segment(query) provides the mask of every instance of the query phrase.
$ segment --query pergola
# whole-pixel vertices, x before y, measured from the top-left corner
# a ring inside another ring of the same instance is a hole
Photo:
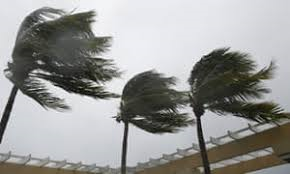
[[[290,122],[286,121],[273,124],[259,124],[253,125],[249,124],[248,127],[233,132],[229,130],[226,135],[217,138],[212,137],[206,142],[208,150],[209,159],[213,174],[231,174],[229,173],[241,174],[280,165],[290,162]],[[0,153],[0,173],[11,174],[19,173],[24,174],[83,174],[92,173],[115,174],[120,173],[120,169],[107,166],[98,166],[95,164],[86,164],[69,162],[65,160],[61,161],[52,160],[48,157],[43,159],[34,157],[30,155],[22,156],[10,152],[6,153]],[[198,145],[193,143],[192,146],[185,149],[177,149],[177,151],[171,154],[163,154],[161,158],[155,159],[150,158],[148,162],[138,164],[132,167],[128,167],[128,173],[143,174],[198,174],[202,173],[202,162],[200,157]]]

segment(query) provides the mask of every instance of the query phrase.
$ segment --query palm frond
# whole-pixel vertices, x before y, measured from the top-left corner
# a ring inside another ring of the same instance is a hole
[[[255,79],[266,80],[272,79],[274,76],[275,71],[277,68],[276,63],[273,61],[271,61],[270,65],[267,67],[262,68],[261,70],[251,75],[253,76],[251,78]]]
[[[80,13],[68,15],[64,15],[60,17],[53,20],[48,20],[37,24],[30,28],[22,35],[21,39],[16,41],[15,47],[13,53],[13,58],[15,62],[18,59],[23,59],[23,55],[27,55],[28,58],[36,60],[41,60],[47,64],[56,62],[61,63],[69,61],[71,63],[78,60],[83,57],[92,57],[92,55],[99,54],[103,52],[107,51],[110,46],[111,37],[96,37],[93,33],[91,29],[91,25],[94,19],[95,14],[93,10],[88,12]]]
[[[48,7],[44,7],[39,9],[38,9],[29,14],[23,21],[20,27],[19,28],[17,35],[17,41],[21,39],[25,34],[24,33],[31,28],[36,25],[44,22],[48,20],[52,20],[57,18],[61,16],[66,14],[65,11]]]
[[[21,92],[35,100],[38,103],[45,108],[49,108],[54,109],[60,111],[62,111],[70,109],[70,107],[69,106],[65,104],[64,100],[54,96],[53,94],[49,92],[45,85],[39,79],[35,78],[27,78],[23,81],[19,81],[14,79],[10,77],[8,77]]]
[[[188,117],[187,114],[177,114],[173,115],[162,113],[158,113],[153,114],[149,114],[151,115],[147,117],[137,117],[130,120],[130,124],[131,123],[137,127],[147,132],[160,134],[165,133],[173,133],[177,132],[181,130],[181,128],[186,127],[193,124],[193,120]]]
[[[168,90],[168,86],[169,87],[176,84],[176,78],[172,77],[164,77],[164,75],[156,72],[153,70],[149,71],[146,71],[135,76],[133,78],[128,81],[123,90],[122,97],[122,99],[126,100],[126,98],[138,97],[138,95],[141,95],[147,92],[147,93],[152,94],[152,92],[156,91],[157,90]]]
[[[203,103],[207,103],[212,102],[228,100],[244,100],[242,101],[253,99],[259,99],[263,97],[263,95],[270,92],[269,88],[264,87],[263,82],[264,80],[268,80],[272,78],[275,67],[273,61],[268,67],[261,70],[255,73],[241,74],[236,74],[231,71],[226,72],[222,74],[218,75],[205,83],[196,90],[194,95]]]
[[[98,84],[102,84],[109,81],[113,79],[113,78],[120,77],[120,73],[118,69],[114,64],[112,60],[108,59],[98,58],[93,58],[87,57],[83,59],[81,59],[77,62],[71,63],[67,62],[63,62],[63,64],[55,63],[50,65],[48,64],[41,64],[41,63],[37,65],[38,71],[38,72],[42,72],[50,74],[62,76],[66,76],[78,79],[86,79],[91,80]]]
[[[217,49],[206,55],[201,58],[201,60],[196,63],[191,72],[190,78],[188,80],[189,84],[195,89],[200,87],[201,85],[217,75],[222,74],[228,71],[232,71],[236,74],[242,74],[247,73],[253,71],[256,67],[256,65],[254,61],[250,59],[250,55],[236,51],[237,52],[231,52],[230,53],[229,48],[220,48],[222,49]]]
[[[106,91],[104,86],[99,85],[93,81],[85,79],[80,79],[72,77],[55,75],[49,74],[49,75],[41,73],[38,73],[37,76],[39,78],[44,79],[50,82],[54,85],[61,88],[70,93],[74,93],[86,96],[93,97],[97,99],[102,99],[115,98],[119,97],[119,95]]]
[[[290,113],[284,112],[284,111],[278,104],[271,102],[249,103],[251,102],[240,102],[237,101],[233,102],[221,102],[214,104],[208,105],[208,109],[220,115],[229,114],[231,114],[235,116],[245,118],[253,121],[260,122],[270,122],[275,121],[281,119],[290,118]]]
[[[183,93],[172,89],[172,87],[175,83],[176,79],[171,77],[167,78],[163,74],[157,73],[153,71],[146,71],[146,72],[139,74],[134,77],[128,82],[124,88],[122,95],[122,112],[128,112],[129,114],[132,112],[135,114],[140,114],[143,112],[158,111],[164,109],[169,109],[174,111],[185,103],[183,100]]]

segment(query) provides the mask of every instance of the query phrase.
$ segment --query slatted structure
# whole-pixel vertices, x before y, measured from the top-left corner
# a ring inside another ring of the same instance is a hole
[[[277,156],[290,153],[290,123],[286,121],[274,123],[276,124],[250,124],[246,127],[237,131],[228,131],[227,134],[220,137],[210,137],[206,143],[212,170],[214,174],[225,173],[244,173],[283,164],[286,162]],[[5,173],[9,174],[20,173],[26,174],[25,171],[30,174],[67,174],[72,173],[76,174],[91,173],[116,174],[120,174],[120,168],[112,168],[109,166],[98,166],[95,164],[84,164],[81,162],[70,162],[66,160],[54,160],[49,157],[41,158],[34,157],[30,154],[25,156],[17,155],[11,152],[0,153],[0,173]],[[201,160],[199,152],[199,146],[193,142],[192,146],[184,149],[177,149],[176,152],[169,154],[164,154],[159,158],[154,159],[150,157],[147,162],[139,163],[136,166],[128,167],[128,174],[147,174],[183,174],[202,173]]]
[[[246,127],[237,131],[227,131],[227,134],[220,137],[211,137],[206,142],[211,168],[214,174],[231,173],[240,174],[287,163],[279,157],[280,154],[290,154],[290,125],[289,121],[282,121],[272,124],[258,124],[254,125],[250,124]],[[183,174],[202,173],[202,163],[199,152],[199,148],[197,144],[192,144],[192,146],[184,149],[177,149],[173,154],[163,154],[162,157],[153,160],[151,159],[144,163],[139,163],[136,167],[137,174],[157,174],[162,173],[171,174]]]

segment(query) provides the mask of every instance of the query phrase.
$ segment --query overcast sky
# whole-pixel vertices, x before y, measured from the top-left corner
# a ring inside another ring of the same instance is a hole
[[[269,64],[270,60],[275,59],[279,67],[275,79],[268,83],[273,92],[266,98],[281,104],[286,110],[290,111],[290,97],[288,93],[290,85],[288,81],[290,72],[289,66],[290,20],[290,0],[276,0],[176,0],[72,0],[68,1],[50,0],[9,0],[1,4],[0,16],[2,20],[0,31],[0,94],[1,98],[0,102],[1,114],[7,101],[12,85],[4,76],[2,71],[11,58],[11,54],[18,28],[24,17],[33,10],[45,6],[64,9],[70,11],[77,7],[77,12],[88,10],[96,10],[98,15],[94,28],[95,33],[101,35],[108,35],[113,37],[113,44],[110,52],[104,56],[114,59],[116,63],[125,73],[122,78],[109,84],[111,90],[120,93],[125,83],[134,75],[146,70],[155,69],[170,76],[175,76],[179,78],[178,89],[188,89],[186,81],[193,65],[203,55],[217,48],[226,47],[250,53],[261,67]],[[55,111],[43,109],[31,99],[20,93],[17,96],[16,101],[0,152],[6,152],[10,150],[15,153],[25,155],[30,153],[34,156],[41,157],[49,156],[54,159],[60,160],[65,159],[75,162],[80,161],[102,165],[120,166],[120,157],[123,125],[115,122],[111,117],[116,114],[119,100],[98,101],[85,97],[64,94],[68,103],[72,106],[73,110],[67,113],[59,113]],[[178,148],[189,147],[196,139],[195,127],[188,128],[178,134],[151,135],[131,126],[129,136],[128,164],[132,165],[152,158],[159,157],[164,153],[172,153]],[[245,126],[246,121],[227,117],[217,117],[207,112],[203,120],[206,136],[217,136],[225,134],[227,130],[236,130]],[[285,173],[287,168],[274,169],[274,173]],[[260,174],[273,173],[271,171],[256,172]]]

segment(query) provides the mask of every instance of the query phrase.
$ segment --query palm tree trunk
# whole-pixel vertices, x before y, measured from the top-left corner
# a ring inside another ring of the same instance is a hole
[[[209,174],[211,173],[210,168],[210,166],[207,153],[205,142],[204,140],[202,127],[201,120],[201,116],[196,116],[197,126],[197,131],[199,144],[201,157],[202,159],[204,170],[204,174]]]
[[[124,121],[124,133],[123,138],[122,153],[121,169],[121,174],[126,174],[126,167],[127,151],[127,143],[128,139],[129,123],[126,121]]]
[[[0,124],[0,145],[2,142],[3,136],[8,122],[9,120],[10,114],[12,110],[15,99],[17,94],[18,88],[14,85],[12,89],[7,103],[4,111],[2,117]]]

